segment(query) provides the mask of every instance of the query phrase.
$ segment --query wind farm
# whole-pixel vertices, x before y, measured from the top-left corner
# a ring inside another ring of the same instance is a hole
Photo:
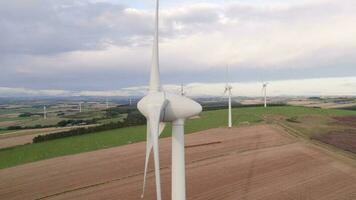
[[[326,64],[318,60],[315,49],[322,49],[322,38],[315,44],[309,38],[295,37],[292,43],[298,47],[296,52],[282,36],[267,38],[286,29],[285,34],[310,21],[298,22],[307,16],[303,10],[313,10],[319,18],[327,18],[348,10],[334,6],[335,11],[325,15],[317,9],[326,5],[321,1],[312,3],[274,2],[219,2],[208,0],[186,6],[184,2],[153,0],[148,4],[136,0],[120,3],[109,1],[92,2],[80,0],[76,2],[56,3],[26,4],[40,13],[54,7],[62,12],[50,20],[58,21],[54,29],[68,35],[61,25],[76,27],[67,37],[57,39],[68,40],[78,32],[80,36],[65,49],[66,42],[60,41],[44,51],[35,51],[32,56],[42,55],[30,65],[17,69],[18,76],[39,78],[43,76],[48,80],[49,72],[35,76],[31,70],[41,68],[41,63],[57,72],[54,81],[45,86],[32,85],[32,89],[10,88],[17,84],[25,84],[25,80],[14,83],[7,79],[8,84],[0,87],[0,115],[0,199],[42,199],[168,200],[200,200],[204,199],[239,200],[293,200],[297,199],[356,200],[356,94],[354,77],[324,77],[322,68],[309,66]],[[33,33],[49,37],[56,33],[47,30]],[[349,51],[342,56],[329,55],[328,66],[336,57],[346,59]],[[74,64],[79,66],[79,73],[66,73],[64,69],[76,71]],[[10,11],[22,3],[5,5]],[[32,50],[40,47],[31,45],[25,52],[30,55]],[[319,73],[306,73],[311,67]],[[28,23],[47,18],[32,18]],[[313,45],[321,45],[304,52],[300,53]],[[44,59],[46,51],[51,51],[49,58]],[[6,32],[11,29],[0,22]],[[337,41],[339,34],[335,34],[332,41]],[[75,83],[71,83],[72,74],[75,74]],[[79,19],[73,25],[69,19]],[[51,62],[60,62],[58,66],[52,66]],[[93,45],[99,35],[98,46]],[[302,61],[299,56],[309,55]],[[301,80],[300,75],[311,77]],[[317,31],[303,28],[302,31]],[[108,70],[113,62],[115,67]],[[320,32],[326,37],[331,35]],[[305,61],[308,67],[302,67]]]

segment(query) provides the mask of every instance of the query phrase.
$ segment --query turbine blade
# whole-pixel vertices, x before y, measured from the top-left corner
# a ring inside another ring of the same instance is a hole
[[[161,135],[164,130],[164,129],[166,125],[164,122],[160,122],[159,127],[159,137]]]
[[[150,131],[150,124],[149,120],[147,120],[146,141],[146,155],[145,162],[144,177],[143,188],[141,196],[141,198],[143,198],[145,193],[145,189],[147,176],[148,167],[150,154],[153,147],[152,139]],[[159,135],[161,135],[164,130],[166,124],[162,122],[159,124]]]
[[[158,140],[159,138],[159,128],[160,120],[161,108],[158,109],[160,110],[156,110],[155,108],[155,112],[151,112],[150,117],[150,127],[152,142],[153,146],[154,162],[155,172],[156,186],[156,190],[157,200],[161,200],[161,184],[160,175],[159,148]]]
[[[149,110],[149,114],[147,118],[147,135],[146,152],[145,169],[144,174],[143,191],[141,197],[142,198],[143,198],[145,191],[146,180],[149,160],[151,150],[153,149],[154,156],[156,184],[157,200],[161,200],[161,187],[160,182],[159,159],[159,151],[158,140],[165,127],[165,123],[161,122],[161,118],[162,112],[167,103],[166,100],[165,100],[160,103],[156,103],[150,106]]]
[[[159,62],[159,17],[159,0],[156,0],[156,7],[155,26],[155,31],[153,48],[152,57],[152,62],[151,69],[150,80],[149,91],[161,91],[160,79]]]
[[[149,160],[150,155],[152,148],[152,140],[150,132],[150,123],[148,119],[147,121],[146,138],[146,153],[145,166],[144,173],[143,190],[141,196],[142,199],[144,197],[146,182],[147,172]]]

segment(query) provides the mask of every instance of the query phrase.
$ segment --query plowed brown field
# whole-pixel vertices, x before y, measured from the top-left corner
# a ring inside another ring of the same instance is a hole
[[[309,144],[298,141],[290,136],[278,127],[266,125],[249,127],[228,129],[213,129],[186,136],[187,184],[187,196],[189,200],[254,200],[259,199],[282,200],[332,200],[356,200],[356,167],[351,163],[342,161]],[[145,149],[145,142],[125,146],[47,160],[6,169],[0,170],[0,199],[9,200],[16,199],[20,200],[43,199],[87,199],[100,200],[104,199],[121,200],[139,200],[141,195]],[[170,199],[170,164],[171,142],[170,138],[160,140],[161,167],[163,200]],[[151,170],[148,179],[148,186],[145,200],[155,200],[154,175]],[[151,164],[150,169],[154,169]]]

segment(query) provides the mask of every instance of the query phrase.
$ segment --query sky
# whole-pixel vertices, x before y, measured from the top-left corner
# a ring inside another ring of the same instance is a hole
[[[189,0],[161,0],[160,27],[160,66],[162,81],[168,90],[176,90],[182,82],[189,88],[192,95],[221,95],[226,79],[226,66],[229,66],[229,79],[234,85],[234,95],[249,96],[260,95],[261,81],[269,81],[270,95],[356,95],[356,2],[352,0]],[[0,96],[25,96],[48,95],[53,96],[82,95],[117,96],[140,95],[146,93],[151,59],[153,32],[153,16],[154,0],[14,0],[0,2]]]

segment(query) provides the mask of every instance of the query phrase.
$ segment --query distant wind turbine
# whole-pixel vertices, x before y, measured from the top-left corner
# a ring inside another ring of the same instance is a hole
[[[267,105],[267,85],[270,83],[266,82],[263,82],[262,86],[262,90],[264,97],[264,106],[266,109]]]
[[[178,93],[182,96],[187,96],[189,91],[190,93],[191,91],[193,87],[194,86],[189,86],[182,84],[179,86],[179,90],[178,88],[177,93]]]
[[[185,96],[186,94],[185,89],[184,91],[184,86],[185,85],[181,84],[181,88],[180,92],[181,96]]]
[[[43,111],[43,115],[44,119],[47,119],[47,109],[45,105],[44,104]]]
[[[79,102],[79,111],[81,114],[82,110],[82,102]]]
[[[109,109],[109,102],[107,97],[106,100],[106,109]]]
[[[232,87],[229,82],[229,74],[228,65],[226,68],[226,82],[224,94],[228,93],[228,127],[231,128],[232,126],[232,114],[231,105]]]
[[[147,119],[146,154],[142,198],[143,198],[145,189],[147,169],[148,169],[148,163],[151,150],[153,150],[155,173],[156,192],[157,200],[161,200],[161,182],[160,175],[159,152],[159,137],[164,129],[166,122],[172,122],[172,195],[171,200],[186,200],[185,169],[184,131],[184,124],[186,119],[198,115],[202,110],[201,105],[190,99],[179,95],[166,92],[163,90],[160,82],[159,61],[159,36],[158,31],[159,19],[159,0],[156,1],[155,33],[154,38],[152,61],[150,76],[149,90],[148,94],[139,101],[137,106],[139,110]]]

